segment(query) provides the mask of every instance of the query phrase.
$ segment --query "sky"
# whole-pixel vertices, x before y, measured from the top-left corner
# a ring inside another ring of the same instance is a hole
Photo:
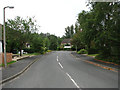
[[[65,28],[68,26],[74,25],[76,21],[77,17],[78,14],[83,10],[84,10],[88,11],[89,9],[90,8],[86,7],[86,0],[0,0],[0,23],[3,24],[3,8],[6,6],[14,6],[14,9],[6,9],[6,22],[9,19],[13,19],[17,16],[19,16],[23,18],[27,18],[27,16],[31,17],[35,16],[37,23],[40,27],[38,32],[41,33],[47,33],[53,34],[57,36],[63,36],[65,32]]]

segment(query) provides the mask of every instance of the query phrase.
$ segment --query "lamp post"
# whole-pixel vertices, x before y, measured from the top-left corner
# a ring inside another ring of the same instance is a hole
[[[11,6],[6,6],[8,7],[4,7],[3,10],[3,33],[4,45],[4,63],[6,68],[7,66],[6,53],[6,35],[5,30],[6,32],[5,27],[5,10],[6,8],[13,9],[15,7]]]

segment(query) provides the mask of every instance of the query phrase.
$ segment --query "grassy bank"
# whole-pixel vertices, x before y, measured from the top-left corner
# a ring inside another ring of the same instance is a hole
[[[88,56],[93,56],[95,57],[100,54],[88,54]]]
[[[113,56],[103,56],[99,54],[100,55],[96,55],[95,58],[96,59],[104,61],[113,63],[118,64],[119,64],[119,61],[117,57]]]
[[[90,56],[95,57],[95,59],[107,62],[109,63],[120,64],[118,58],[114,56],[105,56],[98,54],[89,54],[86,56]]]

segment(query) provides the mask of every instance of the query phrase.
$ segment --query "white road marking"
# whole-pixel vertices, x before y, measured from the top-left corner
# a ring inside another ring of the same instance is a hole
[[[63,67],[59,61],[59,64],[62,69]]]
[[[60,61],[58,59],[58,55],[57,57],[57,61]]]
[[[79,87],[79,90],[82,90],[80,88],[74,80],[75,79],[71,79],[73,78],[67,73],[66,74],[74,84],[78,89]],[[63,70],[63,67],[59,61],[58,59],[58,55],[57,58],[58,63]]]
[[[67,72],[66,74],[75,85],[77,88],[80,88],[77,84]]]

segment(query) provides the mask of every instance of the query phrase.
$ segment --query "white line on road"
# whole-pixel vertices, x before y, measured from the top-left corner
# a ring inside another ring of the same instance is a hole
[[[80,88],[77,84],[67,72],[66,74],[75,85],[77,88]]]
[[[59,64],[62,69],[63,67],[59,61]]]
[[[58,55],[57,57],[57,61],[60,61],[58,59]]]

